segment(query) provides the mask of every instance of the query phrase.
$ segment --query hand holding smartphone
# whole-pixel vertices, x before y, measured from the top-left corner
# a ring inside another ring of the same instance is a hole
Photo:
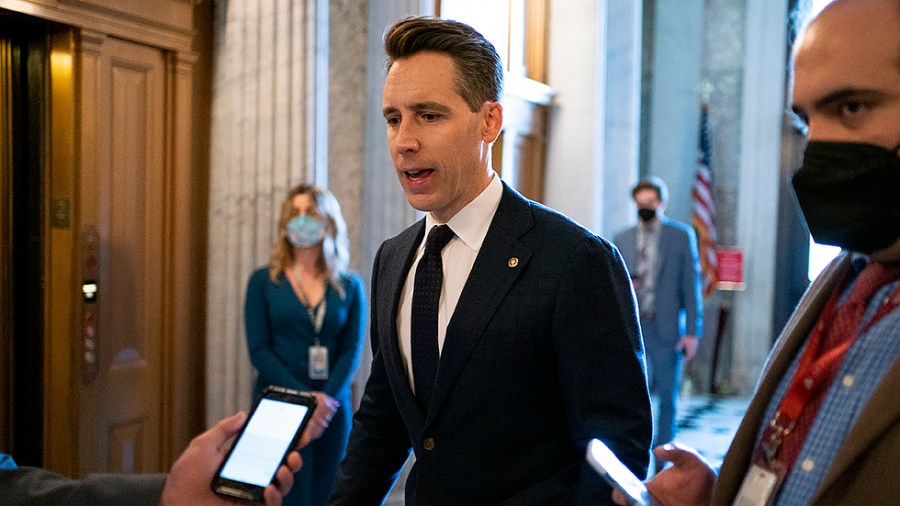
[[[652,506],[658,503],[652,498],[643,482],[626,467],[604,443],[598,439],[592,439],[588,445],[586,458],[590,465],[613,487],[625,495],[630,505],[645,506]]]
[[[262,501],[265,488],[272,482],[279,466],[283,463],[289,452],[295,449],[316,405],[316,399],[312,394],[275,386],[265,388],[252,410],[225,460],[213,479],[212,488],[218,494],[254,501]]]

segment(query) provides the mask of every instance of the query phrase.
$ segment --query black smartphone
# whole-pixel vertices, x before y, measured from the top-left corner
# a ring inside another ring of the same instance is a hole
[[[276,472],[290,451],[294,450],[317,404],[313,394],[270,385],[262,392],[219,470],[213,478],[212,489],[219,494],[254,501],[262,501],[265,488],[273,481]]]

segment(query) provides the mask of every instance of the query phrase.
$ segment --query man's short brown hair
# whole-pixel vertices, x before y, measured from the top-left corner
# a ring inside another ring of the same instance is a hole
[[[384,40],[387,70],[397,60],[410,57],[421,52],[431,52],[447,54],[453,59],[456,69],[455,86],[459,94],[466,102],[472,112],[479,111],[485,102],[499,102],[503,89],[503,64],[494,46],[481,34],[468,25],[457,21],[428,17],[407,17],[400,20],[387,30]]]
[[[637,193],[643,190],[652,190],[656,192],[657,196],[661,202],[668,202],[668,189],[666,183],[661,178],[654,176],[648,176],[641,179],[635,186],[632,191],[632,198],[636,197]]]

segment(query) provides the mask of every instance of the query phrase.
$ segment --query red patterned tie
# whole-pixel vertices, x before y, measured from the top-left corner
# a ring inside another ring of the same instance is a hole
[[[838,307],[830,323],[825,321],[826,328],[823,342],[818,352],[818,356],[822,356],[835,348],[844,344],[849,340],[854,341],[862,334],[861,321],[869,301],[878,289],[900,277],[900,264],[872,263],[865,267],[858,276],[845,303]],[[792,432],[786,435],[782,444],[779,460],[790,468],[798,456],[810,428],[827,393],[828,388],[821,388],[809,399]],[[836,360],[824,372],[820,383],[830,386],[843,360]],[[872,320],[884,315],[876,313]],[[821,314],[820,318],[828,316]]]

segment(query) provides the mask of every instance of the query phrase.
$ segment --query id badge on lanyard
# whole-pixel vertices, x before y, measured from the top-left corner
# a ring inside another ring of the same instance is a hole
[[[764,466],[755,462],[748,471],[744,479],[734,502],[734,506],[769,506],[773,503],[779,489],[785,477],[785,466]]]
[[[317,380],[327,380],[329,376],[328,348],[315,343],[314,345],[309,347],[308,351],[309,373],[310,379]]]
[[[327,380],[329,377],[329,357],[328,348],[320,344],[318,336],[321,329],[324,318],[325,310],[325,298],[314,308],[308,308],[308,313],[314,328],[315,334],[314,344],[308,348],[308,374],[310,379],[317,380]]]
[[[774,418],[770,421],[768,430],[764,432],[763,439],[760,443],[760,451],[755,452],[752,464],[746,475],[738,492],[734,505],[747,506],[770,506],[774,501],[786,477],[788,468],[776,457],[784,437],[794,429],[794,421],[789,419],[783,419],[780,412],[776,411]]]

